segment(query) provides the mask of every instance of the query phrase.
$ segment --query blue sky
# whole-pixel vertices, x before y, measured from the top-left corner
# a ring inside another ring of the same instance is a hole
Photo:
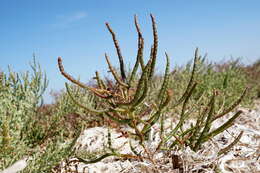
[[[64,87],[65,80],[59,73],[57,66],[57,57],[62,56],[64,63],[65,69],[76,77],[80,76],[83,81],[88,81],[98,69],[104,75],[107,68],[104,57],[104,52],[108,53],[114,65],[118,64],[111,37],[105,26],[105,22],[109,22],[116,33],[126,62],[131,64],[135,61],[137,37],[132,17],[137,13],[145,40],[146,56],[151,45],[152,39],[151,23],[149,14],[153,13],[157,21],[159,38],[158,67],[160,71],[165,63],[164,54],[166,50],[170,56],[172,64],[184,64],[193,57],[194,48],[199,47],[202,54],[208,52],[208,59],[212,61],[228,60],[231,56],[235,57],[243,57],[243,62],[253,62],[260,57],[260,0],[220,0],[216,1],[204,0],[120,0],[7,0],[0,0],[0,58],[1,62],[0,69],[6,71],[9,64],[16,71],[30,70],[28,63],[31,59],[34,52],[37,60],[46,72],[50,82],[48,92],[52,89],[58,90]],[[50,102],[50,97],[46,95],[46,101]]]

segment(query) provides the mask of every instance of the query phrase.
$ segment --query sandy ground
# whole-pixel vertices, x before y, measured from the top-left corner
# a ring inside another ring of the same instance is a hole
[[[70,158],[61,162],[60,164],[53,169],[53,172],[60,173],[120,173],[140,173],[144,172],[151,173],[155,172],[166,173],[221,173],[260,173],[260,100],[257,100],[253,109],[238,108],[238,110],[243,110],[243,114],[235,121],[234,125],[204,144],[200,151],[194,152],[188,147],[176,151],[166,152],[161,151],[156,153],[154,156],[154,163],[148,160],[141,161],[136,159],[119,159],[116,157],[108,157],[97,163],[91,164],[85,164],[74,158]],[[78,153],[97,153],[103,150],[108,141],[107,140],[108,129],[104,127],[96,127],[87,129],[83,132],[77,141],[75,147]],[[113,149],[114,148],[122,154],[127,154],[132,153],[128,139],[122,136],[122,134],[110,128]],[[149,146],[149,150],[152,151],[156,148],[160,140],[159,133],[159,125],[155,124],[152,129],[152,132],[149,140],[145,146]],[[22,160],[16,163],[2,172],[0,173],[14,173],[26,167],[26,162]],[[243,130],[243,135],[235,146],[230,149],[227,153],[219,155],[217,153],[231,144],[234,140]],[[230,113],[229,115],[214,122],[213,127],[218,127],[229,119],[234,113]],[[132,145],[136,148],[137,151],[143,152],[143,151],[136,141],[131,141]],[[174,119],[168,118],[165,122],[165,127],[173,125]]]
[[[115,157],[111,157],[104,159],[100,162],[92,164],[85,164],[74,158],[62,162],[53,172],[73,172],[73,171],[81,173],[115,173],[119,172],[124,173],[159,172],[163,172],[176,173],[180,172],[195,173],[211,172],[234,173],[260,173],[260,99],[255,102],[255,108],[253,109],[237,108],[243,111],[243,114],[235,121],[234,125],[221,134],[218,135],[208,142],[204,144],[202,149],[197,152],[194,152],[188,148],[177,151],[167,152],[157,152],[154,157],[155,163],[146,160],[142,161],[134,160],[123,160]],[[77,151],[92,152],[97,152],[101,150],[107,142],[107,128],[99,127],[88,129],[87,128],[77,141],[76,145]],[[123,137],[118,138],[121,134],[113,130],[111,131],[112,145],[122,153],[126,154],[131,152],[128,139]],[[159,127],[155,125],[153,128],[153,136],[147,144],[152,151],[156,147],[160,139],[158,136]],[[230,144],[231,144],[242,130],[243,134],[238,143],[228,151],[230,152],[218,156],[217,153]],[[230,113],[227,117],[217,120],[213,125],[213,127],[217,127],[227,120],[234,113]],[[173,170],[173,156],[177,157],[181,166]],[[132,145],[138,146],[137,142],[132,140]],[[168,124],[172,120],[168,119]],[[138,151],[142,151],[140,147]]]

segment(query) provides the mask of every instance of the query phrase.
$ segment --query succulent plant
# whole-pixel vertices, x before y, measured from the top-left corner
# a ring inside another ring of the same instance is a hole
[[[110,62],[108,54],[104,54],[109,69],[114,79],[115,83],[112,88],[107,85],[105,81],[101,79],[97,71],[95,78],[97,82],[97,87],[92,87],[85,84],[74,78],[64,70],[61,57],[58,58],[58,64],[61,74],[70,81],[81,88],[85,89],[102,99],[101,107],[95,108],[85,105],[79,101],[77,99],[70,90],[70,88],[66,82],[66,88],[68,93],[71,98],[78,106],[83,108],[87,111],[98,116],[106,116],[119,125],[125,125],[133,130],[125,132],[128,137],[139,141],[140,146],[145,150],[142,156],[132,146],[133,155],[129,154],[119,154],[111,145],[110,135],[108,135],[110,151],[101,156],[96,159],[89,161],[79,158],[80,161],[87,163],[94,163],[110,156],[116,156],[128,158],[147,159],[153,162],[153,156],[146,145],[151,127],[156,123],[161,123],[161,141],[158,146],[156,151],[164,149],[170,150],[176,146],[180,145],[184,146],[188,146],[195,151],[201,148],[202,144],[231,126],[234,121],[241,113],[240,110],[221,126],[213,130],[211,129],[212,124],[215,120],[224,116],[235,108],[242,100],[246,93],[246,89],[238,100],[228,108],[219,113],[215,109],[215,102],[217,95],[217,90],[213,91],[207,105],[203,107],[197,117],[196,124],[184,130],[183,125],[190,117],[195,112],[190,110],[189,102],[198,84],[195,77],[198,61],[201,61],[202,59],[198,52],[198,47],[195,51],[195,56],[193,66],[188,83],[184,92],[181,97],[172,104],[173,90],[169,88],[170,72],[170,59],[166,52],[166,65],[162,83],[154,100],[147,99],[152,90],[152,81],[154,77],[156,63],[157,59],[158,39],[157,28],[154,16],[151,15],[153,34],[153,42],[150,53],[150,57],[147,63],[145,63],[143,57],[144,40],[136,15],[134,21],[138,36],[138,47],[135,65],[128,76],[125,70],[124,60],[115,33],[107,22],[106,27],[112,36],[113,42],[116,49],[120,65],[119,72],[114,68]],[[163,117],[165,116],[166,108],[173,109],[181,105],[181,111],[178,123],[167,135],[164,129],[164,122]],[[137,74],[139,69],[140,73],[139,78]]]

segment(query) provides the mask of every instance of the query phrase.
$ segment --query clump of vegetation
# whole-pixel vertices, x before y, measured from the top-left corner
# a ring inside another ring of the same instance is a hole
[[[34,120],[32,118],[35,113],[37,105],[41,104],[42,95],[48,84],[47,79],[43,75],[41,70],[34,60],[31,66],[33,73],[31,77],[29,72],[20,74],[13,71],[9,67],[9,74],[1,73],[0,86],[0,137],[1,135],[0,142],[0,168],[3,168],[15,161],[21,157],[25,154],[27,149],[27,145],[40,136],[35,136],[30,133],[32,131],[27,131],[27,129],[32,129],[37,128],[32,126],[30,122]],[[33,138],[26,138],[32,135]]]
[[[61,58],[58,59],[60,72],[75,85],[66,84],[66,90],[56,94],[54,103],[49,105],[43,105],[42,97],[48,85],[48,81],[40,66],[34,59],[31,65],[31,72],[20,73],[14,72],[10,67],[8,73],[0,72],[0,171],[22,158],[29,157],[28,166],[21,172],[48,172],[62,160],[76,155],[73,148],[74,144],[82,129],[90,127],[107,125],[113,128],[128,127],[132,130],[121,131],[123,135],[129,138],[132,149],[132,155],[121,154],[111,145],[110,132],[108,136],[108,141],[109,150],[105,153],[99,153],[94,160],[78,159],[86,163],[93,163],[110,156],[116,156],[125,158],[146,159],[152,162],[154,154],[163,150],[177,150],[188,146],[195,151],[203,148],[203,144],[232,125],[235,119],[240,115],[241,111],[235,112],[228,121],[216,129],[212,129],[212,125],[217,119],[225,116],[241,103],[249,106],[253,98],[259,97],[259,61],[252,65],[244,66],[237,61],[233,61],[221,64],[215,64],[207,62],[206,58],[199,55],[198,48],[195,52],[194,60],[182,67],[175,67],[171,72],[169,56],[165,52],[166,64],[164,75],[156,74],[155,69],[157,58],[158,40],[157,29],[154,17],[151,16],[154,39],[148,61],[144,62],[144,39],[136,17],[135,18],[135,25],[138,35],[138,47],[136,59],[133,69],[126,71],[123,57],[115,33],[107,22],[106,25],[112,37],[117,53],[120,66],[119,70],[113,67],[107,54],[105,56],[109,70],[114,79],[102,79],[97,71],[94,78],[96,83],[91,85],[87,85],[75,79],[64,71]],[[160,144],[152,152],[149,147],[149,140],[152,128],[156,124],[160,124]],[[171,130],[166,130],[165,121],[168,117],[178,120]],[[228,147],[222,149],[219,154],[224,154],[241,139],[241,132]],[[143,152],[138,152],[135,147],[131,145],[131,140],[138,140]],[[194,119],[195,123],[190,125],[188,119]],[[247,87],[252,88],[251,92],[247,94]]]
[[[30,158],[29,165],[23,172],[50,172],[51,168],[70,153],[73,151],[69,151],[70,145],[73,140],[71,137],[67,139],[65,133],[66,127],[63,122],[64,116],[63,117],[59,114],[65,115],[60,108],[55,108],[55,105],[50,106],[42,105],[43,103],[42,97],[48,85],[48,81],[46,76],[41,69],[40,65],[36,62],[34,57],[32,64],[31,65],[32,72],[18,73],[9,68],[9,73],[1,72],[0,79],[0,171],[17,161],[25,157]],[[74,137],[78,135],[81,127],[79,123],[77,130],[74,131]]]
[[[246,96],[247,89],[244,88],[242,94],[234,100],[228,99],[228,93],[232,86],[226,91],[229,85],[230,77],[232,74],[232,70],[214,76],[214,69],[204,63],[205,59],[201,57],[196,49],[192,68],[187,67],[178,77],[183,77],[187,83],[184,88],[183,93],[178,95],[178,97],[174,96],[176,88],[172,88],[174,85],[174,73],[170,73],[170,59],[166,52],[166,64],[165,73],[161,80],[161,84],[156,83],[154,77],[156,61],[157,61],[158,38],[155,18],[151,15],[153,34],[154,39],[151,47],[150,58],[146,64],[143,58],[144,39],[142,35],[140,27],[135,16],[135,24],[138,35],[138,50],[135,64],[132,70],[128,74],[125,70],[124,60],[115,34],[110,25],[106,23],[107,28],[111,34],[117,53],[120,65],[119,72],[111,65],[108,55],[105,53],[106,62],[115,82],[112,88],[107,86],[97,73],[95,78],[97,82],[97,87],[92,87],[85,84],[74,78],[65,71],[60,56],[58,59],[58,64],[61,74],[70,81],[80,87],[92,93],[97,97],[102,99],[98,107],[93,107],[90,104],[86,105],[73,94],[66,82],[66,88],[69,95],[75,104],[89,112],[98,116],[106,116],[117,124],[132,129],[123,132],[130,139],[134,139],[139,141],[139,145],[143,148],[143,153],[139,153],[132,147],[133,154],[122,154],[116,151],[111,144],[110,134],[108,137],[109,151],[94,160],[89,161],[79,158],[79,160],[85,163],[94,163],[110,156],[116,156],[126,158],[146,159],[153,162],[153,157],[156,152],[163,150],[170,150],[174,148],[189,146],[192,150],[196,151],[201,148],[204,143],[225,130],[231,126],[236,118],[243,112],[237,111],[231,118],[216,129],[211,128],[213,122],[231,112],[242,100]],[[148,138],[152,126],[160,122],[161,132],[160,131],[161,140],[159,144],[154,152],[149,151]],[[178,124],[168,133],[164,130],[164,120],[167,111],[170,116],[174,116],[174,109],[179,110]],[[196,117],[196,123],[187,128],[183,127],[190,117]],[[218,83],[214,83],[211,79],[211,85],[200,83],[206,81],[212,77],[218,77]],[[223,93],[221,93],[217,88],[220,88]],[[141,73],[138,75],[138,69]],[[218,98],[221,101],[217,102]],[[199,73],[203,75],[197,75]]]

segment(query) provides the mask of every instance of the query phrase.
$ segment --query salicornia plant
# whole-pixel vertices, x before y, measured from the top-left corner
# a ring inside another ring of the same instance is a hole
[[[32,73],[28,71],[24,73],[20,73],[14,72],[9,66],[9,72],[7,73],[2,72],[0,75],[0,169],[5,168],[25,155],[29,147],[26,145],[37,139],[37,135],[31,133],[37,128],[31,124],[35,121],[35,112],[41,101],[44,92],[47,87],[48,83],[46,76],[41,69],[39,64],[36,63],[35,58],[32,64],[31,63]]]
[[[205,97],[203,93],[199,93],[196,89],[200,82],[196,79],[196,75],[199,62],[203,59],[199,54],[196,48],[194,61],[190,76],[184,92],[179,98],[173,100],[174,94],[173,88],[169,88],[169,83],[175,81],[170,81],[170,76],[175,74],[170,72],[170,57],[165,52],[166,64],[164,76],[158,92],[153,91],[153,86],[155,67],[157,59],[158,39],[157,28],[154,16],[151,15],[153,34],[153,43],[151,47],[150,56],[145,64],[143,51],[144,47],[144,40],[136,15],[134,20],[138,36],[138,47],[136,59],[133,69],[128,74],[125,70],[125,63],[115,33],[107,22],[106,26],[112,37],[113,41],[118,57],[120,66],[119,71],[114,68],[110,62],[108,54],[105,54],[105,58],[108,65],[109,70],[114,78],[114,82],[112,86],[103,80],[97,71],[95,78],[97,83],[97,87],[89,86],[74,78],[64,70],[61,57],[58,58],[58,64],[61,74],[70,81],[81,88],[89,91],[102,100],[96,108],[92,107],[83,103],[77,99],[66,82],[66,89],[71,99],[80,107],[93,114],[100,116],[105,116],[120,125],[127,127],[132,130],[124,132],[128,138],[138,140],[140,145],[143,149],[143,154],[138,153],[130,142],[133,154],[119,154],[111,145],[110,132],[108,136],[108,142],[110,151],[94,160],[88,161],[79,158],[81,162],[90,163],[94,163],[110,156],[117,156],[126,158],[147,159],[153,162],[153,156],[156,151],[166,150],[170,150],[178,146],[188,146],[195,151],[201,148],[202,144],[231,126],[234,121],[241,113],[240,110],[221,126],[215,129],[211,128],[213,122],[231,112],[241,101],[246,93],[246,89],[240,98],[235,103],[219,112],[215,110],[215,101],[218,96],[218,91],[214,89],[208,101],[205,105],[191,107],[189,103],[195,92],[198,100]],[[154,152],[149,151],[148,146],[149,135],[152,127],[155,123],[160,123],[160,134],[161,140],[158,146]],[[171,115],[172,110],[180,108],[179,122],[168,133],[164,128],[165,115]],[[184,125],[190,117],[196,118],[196,124],[192,125],[188,128],[184,128]]]

